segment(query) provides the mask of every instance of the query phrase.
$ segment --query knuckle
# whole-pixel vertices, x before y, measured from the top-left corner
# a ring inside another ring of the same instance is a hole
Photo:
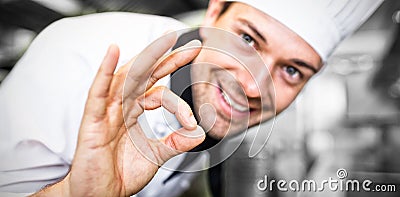
[[[149,79],[150,84],[154,84],[160,79],[156,76],[152,75]]]

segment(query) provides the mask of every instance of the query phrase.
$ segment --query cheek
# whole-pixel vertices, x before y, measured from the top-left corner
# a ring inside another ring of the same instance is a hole
[[[297,96],[301,91],[305,84],[305,82],[301,84],[297,85],[291,85],[286,82],[283,75],[284,73],[280,72],[280,69],[276,67],[272,67],[274,68],[270,68],[275,90],[275,96],[276,94],[275,101],[276,105],[275,107],[277,114],[281,113],[284,110],[295,100]]]
[[[287,86],[282,84],[278,82],[276,82],[275,84],[274,82],[276,94],[276,110],[277,114],[281,113],[284,110],[291,104],[296,97],[300,91],[302,89],[295,89],[291,87],[287,87]]]

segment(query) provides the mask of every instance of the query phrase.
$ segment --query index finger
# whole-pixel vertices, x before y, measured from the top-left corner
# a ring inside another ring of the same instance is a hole
[[[145,83],[148,77],[154,69],[157,61],[176,43],[177,39],[177,32],[172,32],[165,35],[161,38],[153,42],[142,51],[132,62],[131,66],[127,74],[124,85],[124,93],[130,93],[136,90],[137,91],[140,85]],[[138,91],[143,93],[147,90],[143,89]],[[126,97],[124,94],[124,98]]]
[[[128,71],[123,89],[123,99],[130,98],[136,98],[141,95],[154,85],[159,79],[171,73],[191,61],[199,54],[201,47],[201,42],[198,40],[193,40],[178,48],[165,56],[164,55],[173,44],[171,37],[178,35],[176,32],[172,32],[164,37],[157,40],[151,44],[133,60],[129,71]]]
[[[193,40],[182,46],[176,49],[170,53],[163,59],[158,63],[155,69],[151,74],[147,83],[146,89],[148,89],[154,85],[158,80],[170,74],[179,68],[191,62],[198,55],[201,50],[201,42],[198,40]]]

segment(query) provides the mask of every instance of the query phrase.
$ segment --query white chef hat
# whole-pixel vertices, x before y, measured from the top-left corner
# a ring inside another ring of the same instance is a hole
[[[326,61],[339,43],[347,36],[354,32],[379,6],[385,0],[225,0],[228,1],[235,1],[244,3],[258,9],[279,21],[303,38],[319,54],[323,61]]]

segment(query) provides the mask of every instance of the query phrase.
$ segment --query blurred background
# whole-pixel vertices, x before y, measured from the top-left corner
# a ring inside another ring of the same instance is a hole
[[[274,197],[305,196],[364,197],[375,196],[400,196],[400,35],[399,27],[400,21],[400,0],[386,0],[374,15],[352,36],[344,41],[329,60],[325,69],[314,78],[287,111],[277,117],[272,133],[267,144],[255,158],[248,158],[249,147],[254,136],[250,135],[233,155],[218,167],[219,174],[204,172],[192,183],[188,185],[188,191],[182,196],[247,196],[270,196]],[[109,11],[126,11],[171,16],[194,26],[199,24],[209,1],[203,0],[64,0],[0,0],[0,83],[7,75],[38,33],[49,24],[60,18]],[[341,168],[347,169],[348,179],[363,180],[368,179],[377,184],[396,185],[396,192],[332,192],[326,190],[322,192],[260,192],[255,185],[265,175],[278,180],[302,180],[306,179],[321,180],[337,177],[335,172]],[[261,126],[267,133],[270,129],[272,121]],[[210,177],[220,181],[210,183]]]

